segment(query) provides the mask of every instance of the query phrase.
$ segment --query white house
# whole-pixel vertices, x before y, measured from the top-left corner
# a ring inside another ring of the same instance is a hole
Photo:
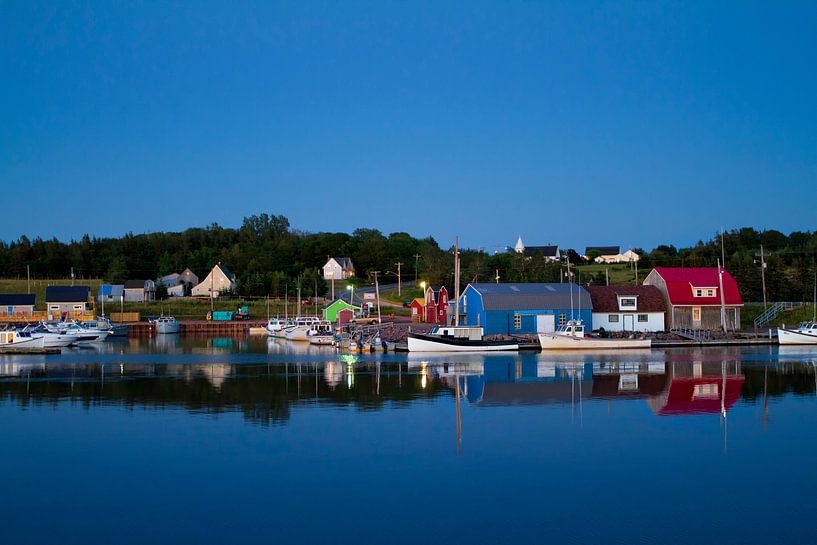
[[[665,331],[666,305],[661,291],[654,286],[612,285],[608,286],[587,286],[592,302],[592,329],[596,330],[646,332]]]
[[[514,252],[518,254],[522,254],[527,257],[542,256],[546,261],[553,262],[561,261],[561,254],[558,245],[534,246],[525,246],[520,235],[514,248]]]
[[[236,277],[232,274],[228,268],[220,263],[217,263],[207,276],[197,285],[192,288],[192,295],[195,297],[217,297],[222,293],[234,292],[236,288]]]
[[[355,270],[351,259],[347,257],[340,257],[336,258],[330,257],[327,262],[323,267],[323,278],[326,280],[344,280],[355,276]]]
[[[588,247],[586,250],[585,259],[593,251],[598,251],[602,253],[594,259],[595,263],[603,264],[620,263],[628,263],[640,261],[640,257],[632,248],[622,253],[620,251],[620,247],[616,246],[611,247]]]

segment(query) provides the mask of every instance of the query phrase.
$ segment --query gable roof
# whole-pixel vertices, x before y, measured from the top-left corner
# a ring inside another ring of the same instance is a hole
[[[662,294],[659,289],[651,285],[611,285],[609,286],[591,286],[587,288],[591,296],[594,312],[620,312],[618,301],[618,296],[637,296],[637,312],[664,312],[666,309]]]
[[[0,306],[34,306],[36,303],[36,294],[0,294]]]
[[[145,289],[147,280],[129,280],[124,283],[124,289],[128,290],[129,289]]]
[[[46,302],[60,303],[61,302],[87,302],[90,294],[90,288],[87,286],[48,286],[46,289]]]
[[[620,252],[620,246],[588,246],[585,250],[585,256],[587,256],[593,251],[598,251],[602,255],[618,255]]]
[[[98,295],[103,296],[122,296],[124,291],[124,285],[120,284],[116,285],[102,284],[99,289]]]
[[[333,260],[344,270],[353,270],[354,268],[352,261],[349,257],[330,257],[327,262],[324,266],[325,268]]]
[[[712,297],[693,297],[693,288],[700,287],[710,287],[719,288],[718,268],[714,267],[684,268],[657,267],[653,270],[666,282],[669,300],[672,305],[692,305],[696,306],[721,305],[720,293],[716,291],[716,295]],[[723,270],[723,283],[724,301],[726,305],[742,305],[743,303],[737,283],[728,271]]]
[[[521,310],[562,309],[571,308],[571,287],[572,285],[573,305],[576,309],[582,308],[587,309],[591,308],[591,301],[589,293],[581,286],[567,283],[524,283],[510,284],[475,283],[467,285],[466,290],[471,287],[482,295],[483,309],[488,310]]]
[[[534,255],[542,255],[545,257],[549,257],[554,258],[558,256],[558,245],[547,245],[545,246],[529,246],[524,249],[524,254],[529,256]]]
[[[219,263],[215,265],[214,269],[219,268],[222,272],[230,281],[234,281],[234,276],[233,274],[227,267],[220,263]]]
[[[326,307],[324,310],[327,310],[337,306],[337,307],[344,308],[359,310],[361,309],[361,307],[353,305],[341,298],[338,298]]]

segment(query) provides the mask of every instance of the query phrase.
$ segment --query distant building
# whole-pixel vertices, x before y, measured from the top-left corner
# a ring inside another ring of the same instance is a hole
[[[180,275],[180,283],[189,285],[192,288],[199,284],[199,280],[198,276],[193,273],[188,267]]]
[[[322,268],[323,272],[323,278],[326,280],[344,280],[355,276],[355,269],[351,259],[347,257],[337,257],[339,258],[330,257],[327,262]]]
[[[666,307],[662,294],[655,286],[647,285],[636,286],[630,285],[613,285],[609,286],[591,286],[587,287],[591,297],[593,311],[592,316],[592,330],[604,329],[610,331],[652,332],[665,330],[665,315]]]
[[[177,286],[181,283],[181,275],[178,273],[171,273],[171,274],[164,276],[159,279],[159,283],[169,289],[170,288]]]
[[[623,253],[609,254],[605,254],[599,255],[594,258],[594,262],[599,264],[624,263],[636,262],[640,260],[640,256],[632,248]]]
[[[36,294],[0,294],[0,316],[29,316],[33,315],[36,302]]]
[[[528,257],[542,256],[547,261],[553,262],[561,260],[561,254],[557,245],[535,246],[525,246],[520,236],[513,250],[518,254],[522,254]]]
[[[118,285],[102,284],[99,288],[97,299],[98,302],[119,302],[124,301],[124,285],[120,284]]]
[[[460,298],[460,325],[477,326],[483,327],[485,334],[531,334],[554,331],[572,317],[576,319],[582,319],[586,325],[592,324],[591,299],[589,293],[581,286],[572,284],[546,283],[492,284],[488,283],[468,284]]]
[[[48,286],[46,289],[46,306],[49,319],[59,319],[62,317],[68,317],[76,315],[81,315],[92,308],[90,290],[89,286]]]
[[[192,295],[196,297],[217,297],[223,293],[231,293],[235,291],[237,286],[235,275],[225,266],[218,262],[202,282],[192,288]]]
[[[124,285],[124,301],[129,302],[147,302],[155,300],[155,295],[156,289],[154,281],[150,280],[127,280]]]
[[[328,321],[335,323],[347,323],[354,315],[356,313],[360,312],[361,308],[350,304],[342,299],[337,299],[323,310],[323,318]]]
[[[188,268],[181,273],[174,273],[164,276],[159,279],[159,283],[165,286],[166,289],[169,296],[177,297],[181,297],[185,295],[186,288],[188,285],[191,289],[199,283],[198,277]]]
[[[720,279],[717,267],[701,268],[670,268],[660,267],[652,270],[644,281],[644,285],[655,286],[662,294],[667,310],[666,328],[671,329],[687,328],[708,330],[722,328],[721,311],[721,281],[723,286],[723,303],[725,310],[726,328],[733,330],[740,328],[740,311],[743,303],[738,286],[732,275],[723,269]]]

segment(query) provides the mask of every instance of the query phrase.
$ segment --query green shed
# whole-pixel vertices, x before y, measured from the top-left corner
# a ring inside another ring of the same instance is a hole
[[[338,318],[338,314],[341,310],[348,309],[355,313],[361,311],[360,307],[352,305],[342,299],[338,299],[323,310],[323,316],[325,320],[335,323]]]

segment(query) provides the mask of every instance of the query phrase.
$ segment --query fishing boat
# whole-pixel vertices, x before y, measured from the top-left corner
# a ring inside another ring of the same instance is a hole
[[[311,345],[332,345],[334,341],[334,336],[331,322],[325,321],[321,321],[314,324],[308,333],[308,340]]]
[[[42,336],[35,336],[31,333],[27,331],[15,330],[0,331],[0,348],[5,349],[15,349],[22,348],[26,349],[37,348],[44,348],[44,340]]]
[[[800,323],[796,329],[790,329],[782,327],[777,330],[779,344],[784,345],[809,344],[817,344],[817,321],[809,321]]]
[[[789,329],[785,328],[785,324],[777,330],[779,344],[784,345],[809,344],[817,344],[817,277],[815,277],[814,289],[813,312],[812,320],[800,323],[796,329]]]
[[[285,330],[293,325],[289,320],[282,319],[278,318],[270,318],[265,328],[265,329],[270,337],[281,338],[285,338]]]
[[[91,328],[80,325],[78,322],[74,321],[70,323],[60,322],[55,324],[46,322],[45,327],[48,331],[69,335],[75,335],[78,344],[86,345],[90,343],[104,342],[110,333],[110,330],[98,328]]]
[[[71,346],[78,343],[79,337],[73,335],[48,331],[46,328],[41,325],[30,329],[27,327],[23,330],[30,332],[35,337],[43,337],[43,348],[62,348]]]
[[[180,327],[178,320],[174,317],[170,316],[161,316],[153,321],[157,334],[175,334],[179,333]]]
[[[515,340],[485,340],[482,327],[466,326],[437,326],[428,333],[408,333],[407,343],[409,352],[474,352],[497,351],[519,351],[519,342]]]
[[[111,320],[104,316],[99,316],[95,320],[80,322],[81,326],[91,329],[107,330],[110,331],[109,336],[114,337],[127,337],[129,332],[129,326],[125,324],[114,324]]]
[[[313,326],[321,321],[318,317],[301,317],[296,319],[294,325],[285,329],[284,334],[286,339],[292,341],[301,341],[305,342],[309,341],[308,335]]]
[[[621,349],[651,349],[651,339],[625,338],[615,338],[611,339],[588,336],[585,333],[585,326],[580,318],[568,321],[555,332],[551,333],[538,333],[541,350],[582,350],[591,349],[595,350],[602,349],[612,350]]]

